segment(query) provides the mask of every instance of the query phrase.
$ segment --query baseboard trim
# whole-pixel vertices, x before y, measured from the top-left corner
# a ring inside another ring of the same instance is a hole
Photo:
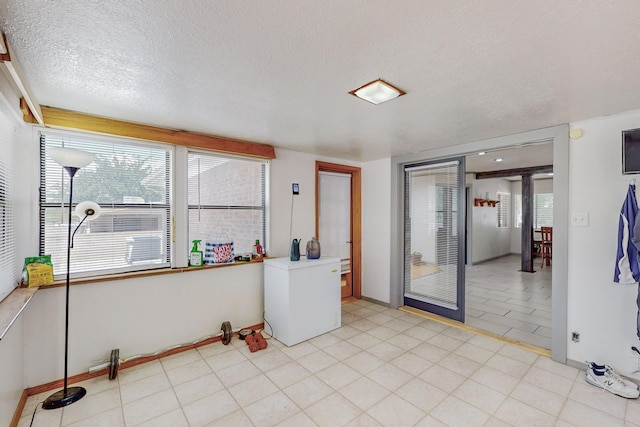
[[[156,355],[138,358],[130,361],[125,361],[120,364],[118,370],[130,368],[141,364],[186,351],[221,341],[222,337],[218,336],[204,340],[198,343],[165,351]],[[60,379],[51,382],[25,389],[27,396],[30,396],[64,387],[64,379]],[[109,367],[98,371],[79,374],[68,377],[67,381],[68,385],[109,374]],[[256,330],[264,328],[264,323],[260,323],[246,328]],[[233,334],[233,336],[238,336],[237,332]]]
[[[9,426],[12,427],[17,427],[26,403],[28,396],[26,389],[22,392],[20,399],[16,408],[11,422]]]

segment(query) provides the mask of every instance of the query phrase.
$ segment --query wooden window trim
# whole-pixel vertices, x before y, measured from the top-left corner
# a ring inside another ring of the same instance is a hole
[[[82,130],[104,134],[167,143],[176,145],[209,150],[224,153],[264,159],[275,159],[275,148],[270,145],[231,139],[179,130],[165,128],[100,117],[82,113],[50,107],[41,106],[46,127]],[[33,123],[23,107],[24,121]],[[21,98],[21,107],[25,103]]]
[[[152,270],[103,275],[90,277],[83,277],[70,280],[70,285],[80,285],[123,280],[127,279],[147,277],[180,273],[185,273],[204,270],[223,268],[253,264],[262,263],[264,259],[269,259],[266,256],[265,258],[252,260],[247,262],[239,262],[193,267],[163,268]],[[58,280],[51,284],[40,286],[39,290],[62,287],[66,286],[66,280]]]

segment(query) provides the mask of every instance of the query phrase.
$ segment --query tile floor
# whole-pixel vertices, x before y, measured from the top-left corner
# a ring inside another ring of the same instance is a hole
[[[520,272],[521,260],[519,255],[509,255],[492,261],[467,267],[465,271],[466,297],[465,323],[469,325],[546,349],[551,349],[551,267],[540,268],[541,258],[534,258],[535,273]]]
[[[618,397],[587,384],[582,371],[554,362],[548,358],[495,339],[364,301],[343,304],[343,327],[292,347],[287,347],[272,339],[267,349],[251,354],[243,341],[235,338],[229,346],[216,343],[121,371],[114,382],[102,377],[84,382],[89,393],[83,399],[65,408],[47,411],[37,408],[33,426],[317,426],[624,426],[640,426],[640,402]],[[50,392],[28,398],[19,426],[28,426],[34,409]]]

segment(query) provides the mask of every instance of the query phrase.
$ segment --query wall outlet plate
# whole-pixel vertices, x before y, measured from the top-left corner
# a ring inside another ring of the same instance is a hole
[[[589,225],[588,213],[572,213],[571,215],[570,222],[572,227],[588,227]]]

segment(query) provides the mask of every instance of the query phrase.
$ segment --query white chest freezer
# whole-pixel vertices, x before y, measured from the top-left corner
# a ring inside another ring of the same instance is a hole
[[[265,319],[269,323],[265,325],[265,330],[272,333],[274,337],[288,347],[341,327],[341,280],[340,259],[329,257],[309,260],[303,257],[298,261],[292,261],[286,257],[264,260],[264,295]],[[270,324],[272,331],[268,331]]]

